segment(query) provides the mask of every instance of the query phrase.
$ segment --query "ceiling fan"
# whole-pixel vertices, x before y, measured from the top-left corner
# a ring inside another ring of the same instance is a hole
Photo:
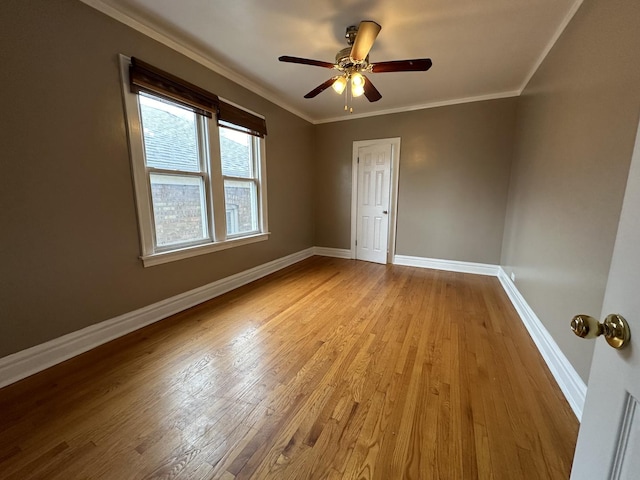
[[[313,98],[331,86],[338,94],[342,94],[349,82],[351,82],[351,93],[353,97],[364,95],[371,103],[380,100],[383,96],[363,73],[375,73],[413,71],[426,71],[433,65],[430,58],[403,60],[399,60],[374,63],[369,63],[369,53],[382,26],[373,21],[361,21],[359,25],[347,27],[345,36],[350,47],[340,50],[336,55],[335,63],[289,56],[280,56],[278,61],[316,66],[338,70],[340,74],[329,79],[306,94],[303,98]]]

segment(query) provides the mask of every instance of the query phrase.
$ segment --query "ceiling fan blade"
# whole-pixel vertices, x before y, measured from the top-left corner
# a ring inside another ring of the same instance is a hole
[[[335,64],[323,61],[309,59],[289,56],[281,56],[277,59],[282,62],[295,63],[316,66],[328,68],[334,68]]]
[[[363,75],[365,79],[364,87],[364,94],[367,99],[371,102],[375,102],[381,99],[383,97],[380,93],[372,83],[369,78]]]
[[[414,71],[427,71],[432,65],[432,61],[428,58],[423,59],[416,59],[381,62],[373,64],[371,68],[373,73],[393,72]]]
[[[351,50],[350,57],[355,63],[363,62],[369,53],[377,36],[381,30],[381,26],[375,22],[371,21],[362,21],[359,25],[355,40]]]
[[[304,94],[304,98],[313,98],[328,88],[333,85],[333,84],[339,77],[340,76],[335,76],[326,81],[305,95]]]

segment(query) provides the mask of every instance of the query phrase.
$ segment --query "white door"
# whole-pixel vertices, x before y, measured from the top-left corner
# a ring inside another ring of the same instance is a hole
[[[358,148],[357,220],[356,249],[356,259],[386,264],[387,260],[389,224],[391,159],[392,149],[391,144],[377,144]]]
[[[572,480],[597,480],[640,479],[640,246],[640,132],[639,128],[624,200],[605,296],[602,317],[612,313],[619,314],[627,320],[631,331],[631,343],[620,351],[609,346],[603,338],[598,337],[588,385],[588,389],[571,476]]]

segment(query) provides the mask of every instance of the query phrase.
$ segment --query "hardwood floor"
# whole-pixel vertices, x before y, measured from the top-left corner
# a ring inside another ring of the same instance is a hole
[[[314,257],[261,280],[103,346],[0,391],[0,478],[5,479],[280,479],[568,479],[579,425],[496,278],[328,258]]]

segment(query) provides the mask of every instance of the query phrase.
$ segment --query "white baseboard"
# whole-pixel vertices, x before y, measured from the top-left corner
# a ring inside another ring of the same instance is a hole
[[[191,307],[221,295],[314,255],[315,249],[309,248],[211,283],[142,308],[99,323],[16,353],[0,358],[0,388],[27,377],[78,355],[98,346]]]
[[[577,418],[581,420],[587,389],[586,385],[551,336],[514,284],[501,267],[498,278],[537,347]]]
[[[314,247],[314,251],[315,255],[347,259],[353,259],[351,250],[347,249],[342,249],[322,247]]]
[[[395,255],[392,262],[397,265],[418,267],[456,272],[468,273],[495,276],[498,276],[500,269],[498,265],[447,260],[401,255]]]
[[[0,358],[0,388],[20,380],[117,338],[203,302],[228,292],[314,255],[351,259],[351,250],[320,247],[312,247],[164,300],[156,303],[13,354]],[[494,265],[395,255],[393,264],[468,273],[497,276],[554,377],[578,419],[581,419],[586,393],[586,386],[546,329],[501,267]]]
[[[445,260],[399,255],[395,255],[393,263],[399,265],[485,275],[497,276],[522,321],[568,402],[577,418],[581,420],[587,388],[584,382],[572,366],[557,344],[511,280],[500,266],[495,265]]]

